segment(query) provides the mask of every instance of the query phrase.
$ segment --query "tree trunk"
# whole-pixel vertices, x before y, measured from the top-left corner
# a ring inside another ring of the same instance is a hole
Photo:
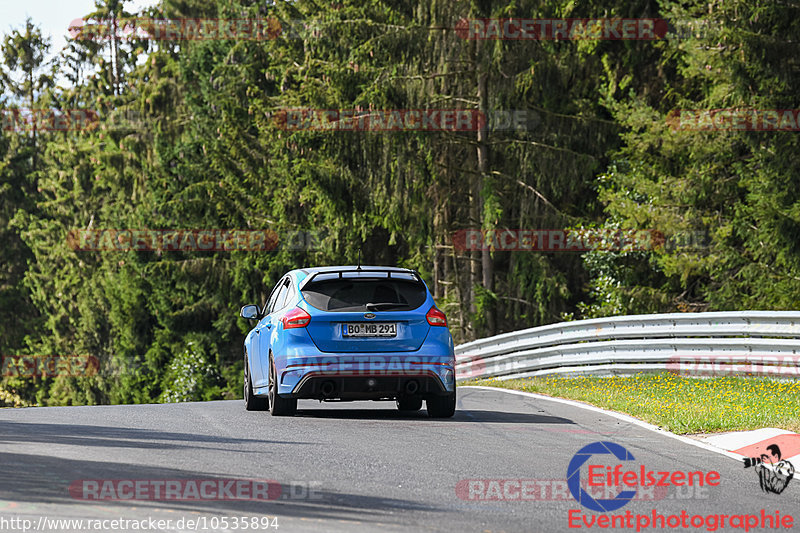
[[[477,132],[477,156],[479,175],[478,181],[479,185],[478,190],[480,220],[483,229],[487,229],[485,208],[485,193],[484,188],[489,184],[488,139],[486,120],[483,120]],[[487,292],[494,292],[493,275],[493,261],[489,247],[485,247],[481,252],[482,285]],[[477,81],[479,108],[482,117],[487,118],[488,102],[487,88],[488,82],[488,73],[479,71]],[[486,312],[487,335],[494,335],[496,331],[495,309],[493,304],[483,308]]]

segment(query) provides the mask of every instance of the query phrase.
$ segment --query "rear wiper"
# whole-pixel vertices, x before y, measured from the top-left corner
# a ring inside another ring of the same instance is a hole
[[[386,310],[393,308],[400,307],[407,307],[408,304],[392,302],[385,302],[383,303],[367,303],[366,308],[371,311],[375,311]]]

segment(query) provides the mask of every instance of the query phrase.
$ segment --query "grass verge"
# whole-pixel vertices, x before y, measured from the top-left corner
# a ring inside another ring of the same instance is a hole
[[[735,377],[691,378],[666,372],[658,374],[639,374],[632,376],[594,377],[541,377],[502,381],[493,379],[468,381],[462,385],[479,385],[513,389],[581,401],[603,408],[625,413],[678,434],[708,433],[757,429],[765,427],[774,427],[800,432],[800,381],[788,381],[759,377]]]

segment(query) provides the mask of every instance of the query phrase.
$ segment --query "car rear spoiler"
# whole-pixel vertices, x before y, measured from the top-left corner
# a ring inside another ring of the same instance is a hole
[[[424,283],[418,271],[414,270],[391,270],[376,268],[360,268],[356,269],[351,268],[347,269],[322,271],[314,273],[303,281],[300,287],[301,290],[308,284],[312,282],[318,275],[334,275],[338,274],[338,279],[345,279],[344,274],[357,274],[360,279],[381,279],[385,277],[387,279],[392,279],[392,273],[397,274],[410,275],[424,285]],[[365,273],[374,273],[375,275],[361,276]]]

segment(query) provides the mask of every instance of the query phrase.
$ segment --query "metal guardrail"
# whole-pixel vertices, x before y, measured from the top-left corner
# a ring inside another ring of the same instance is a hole
[[[800,378],[800,311],[742,311],[735,312],[685,313],[625,316],[586,320],[548,325],[477,340],[456,347],[456,373],[459,380],[482,378],[510,379],[552,374],[578,374],[606,375],[665,371],[701,375],[753,374]]]

